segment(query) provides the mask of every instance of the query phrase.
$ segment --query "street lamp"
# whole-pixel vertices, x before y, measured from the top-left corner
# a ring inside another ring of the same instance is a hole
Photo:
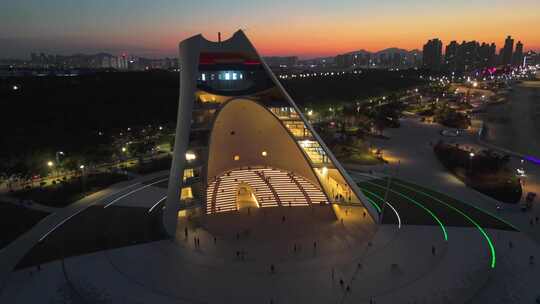
[[[53,167],[54,165],[54,163],[52,161],[48,161],[47,164],[48,167]]]

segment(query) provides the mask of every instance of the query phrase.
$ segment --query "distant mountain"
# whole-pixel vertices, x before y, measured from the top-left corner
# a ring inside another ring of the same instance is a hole
[[[417,49],[409,50],[399,48],[395,47],[384,49],[379,51],[373,52],[362,49],[345,53],[343,55],[371,55],[371,57],[380,57],[380,55],[384,54],[388,57],[394,56],[392,54],[398,53],[405,57],[414,56],[414,55],[418,56],[422,56],[422,51]],[[323,60],[328,63],[333,62],[335,57],[320,57],[316,58],[308,59],[308,61],[315,61],[320,62]],[[341,54],[336,54],[339,55]]]
[[[389,48],[374,52],[367,51],[363,49],[351,52],[345,53],[348,54],[369,54],[373,55],[378,56],[382,54],[391,55],[398,53],[404,55],[412,54],[417,53],[415,54],[419,54],[423,53],[420,50],[416,49],[412,50],[408,50],[395,47],[390,47],[392,48]]]

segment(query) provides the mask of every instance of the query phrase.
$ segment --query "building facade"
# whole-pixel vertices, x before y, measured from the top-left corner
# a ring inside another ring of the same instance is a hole
[[[252,208],[291,206],[307,206],[334,203],[364,205],[367,213],[375,222],[378,218],[378,211],[368,201],[322,141],[265,63],[242,31],[238,31],[227,41],[210,42],[200,35],[192,37],[181,42],[179,47],[180,91],[176,137],[164,216],[164,226],[170,235],[175,235],[178,211],[189,204],[199,205],[206,215],[234,211],[244,208]]]
[[[424,68],[437,71],[441,69],[442,57],[442,41],[437,38],[430,40],[423,46],[423,64]]]

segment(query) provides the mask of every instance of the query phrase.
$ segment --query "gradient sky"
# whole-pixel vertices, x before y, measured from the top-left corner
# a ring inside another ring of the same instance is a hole
[[[175,56],[178,41],[201,32],[210,40],[216,40],[218,31],[222,31],[224,39],[238,28],[244,29],[260,52],[265,55],[296,55],[302,57],[324,56],[361,49],[374,51],[389,47],[420,48],[427,39],[438,37],[445,44],[452,40],[476,40],[497,43],[497,48],[501,47],[506,35],[511,34],[517,40],[523,41],[526,49],[540,50],[540,0],[532,0],[315,0],[263,1],[259,0],[78,0],[1,0],[0,5],[0,57],[28,58],[31,51],[66,54],[81,52],[89,53],[103,51],[118,53],[123,51],[148,57]]]

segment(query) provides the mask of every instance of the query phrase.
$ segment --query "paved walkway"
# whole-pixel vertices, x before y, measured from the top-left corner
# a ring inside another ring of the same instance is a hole
[[[0,250],[0,294],[8,282],[12,272],[16,265],[24,256],[34,246],[55,229],[79,213],[84,211],[88,207],[99,204],[108,203],[137,188],[141,183],[161,177],[166,176],[169,172],[161,171],[141,178],[119,183],[113,186],[88,196],[50,215],[40,222],[29,231],[7,246]]]
[[[4,195],[0,195],[0,202],[3,202],[11,204],[18,206],[21,206],[25,208],[39,211],[43,211],[49,213],[53,213],[59,210],[61,210],[61,208],[57,208],[48,206],[33,202],[30,204],[28,203],[12,197]]]
[[[504,210],[497,213],[496,206],[501,203],[481,193],[467,187],[458,179],[446,170],[438,160],[433,152],[430,142],[435,143],[440,139],[450,140],[449,138],[440,136],[439,132],[442,127],[438,125],[423,123],[416,119],[402,119],[400,128],[385,130],[390,140],[375,139],[371,141],[375,146],[384,150],[385,157],[393,160],[390,165],[376,166],[348,166],[348,170],[355,170],[367,173],[371,171],[377,176],[393,175],[405,180],[425,186],[453,197],[458,198],[462,201],[493,213],[510,222],[540,243],[540,225],[530,225],[530,220],[540,215],[540,208],[536,208],[531,212],[524,213],[520,211],[519,205],[504,204]],[[529,191],[540,185],[540,167],[529,163],[526,167],[528,175],[525,181],[525,191]],[[474,134],[466,134],[459,137],[450,139],[464,145],[477,145]],[[513,165],[517,166],[515,160]]]
[[[527,251],[539,248],[518,232],[489,231],[501,248],[511,239],[516,246],[512,249],[501,249],[500,266],[493,271],[487,267],[489,255],[482,243],[481,236],[472,228],[449,227],[449,232],[452,237],[448,243],[442,240],[436,226],[406,226],[400,229],[393,225],[384,225],[377,228],[363,218],[363,209],[356,207],[339,208],[332,210],[325,206],[312,212],[309,207],[282,207],[256,211],[218,215],[203,221],[180,218],[176,242],[168,240],[121,248],[65,259],[64,263],[57,261],[42,266],[42,270],[25,269],[15,273],[0,300],[12,303],[30,303],[38,299],[53,302],[111,303],[368,303],[373,298],[378,303],[461,303],[472,299],[472,303],[527,303],[533,300],[537,289],[531,288],[539,274],[540,268],[528,266]],[[436,255],[431,254],[431,246],[436,246]],[[200,245],[195,246],[194,237],[200,239]],[[522,275],[526,283],[515,278]],[[188,238],[183,234],[187,226]],[[505,288],[498,291],[492,286]]]

